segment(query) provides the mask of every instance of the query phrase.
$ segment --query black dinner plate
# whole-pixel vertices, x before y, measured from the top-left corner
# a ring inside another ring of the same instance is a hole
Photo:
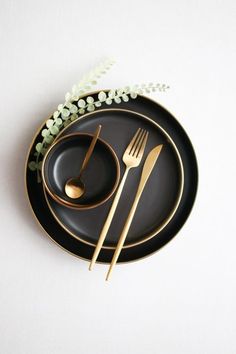
[[[151,238],[132,247],[124,248],[121,253],[118,262],[130,262],[147,256],[158,250],[171,240],[179,231],[188,217],[192,208],[196,195],[198,180],[198,174],[196,158],[191,142],[183,128],[175,118],[165,109],[157,103],[143,96],[138,96],[136,99],[119,105],[114,103],[108,107],[104,105],[103,109],[110,108],[121,108],[134,111],[143,114],[147,116],[160,125],[170,136],[174,142],[182,159],[184,174],[184,183],[182,196],[178,207],[173,217],[170,221],[156,236]],[[26,184],[29,200],[35,215],[40,223],[47,233],[56,243],[69,252],[84,259],[90,260],[95,247],[73,237],[56,221],[49,209],[44,193],[42,184],[38,184],[35,173],[26,168]],[[98,260],[103,263],[110,262],[114,251],[109,248],[103,248],[100,253]],[[32,146],[40,140],[40,129],[36,137],[32,143]],[[29,161],[34,150],[32,147],[26,160]],[[83,129],[87,129],[85,125]],[[113,242],[110,238],[109,242]]]
[[[115,249],[119,234],[122,230],[124,224],[134,199],[140,177],[142,170],[142,166],[149,152],[157,145],[163,144],[162,152],[145,188],[125,243],[124,248],[128,247],[132,247],[146,241],[150,238],[157,235],[170,221],[178,207],[182,194],[184,182],[183,164],[177,148],[171,138],[159,125],[143,115],[132,111],[117,109],[107,109],[93,112],[84,116],[70,124],[61,134],[62,137],[67,135],[73,134],[79,131],[83,133],[93,131],[98,124],[102,125],[100,136],[115,150],[120,161],[127,146],[138,128],[146,130],[149,134],[143,158],[139,167],[131,169],[125,184],[124,189],[119,202],[117,210],[103,246],[103,247]],[[105,204],[91,210],[83,211],[73,210],[60,204],[45,194],[50,209],[56,219],[66,231],[78,239],[91,245],[96,246],[102,227],[111,206],[113,197]],[[95,184],[98,183],[99,170],[99,165],[97,165],[98,172],[90,173],[91,183]],[[126,166],[121,161],[121,175],[123,175]],[[68,164],[75,165],[74,159],[70,162],[68,159]]]

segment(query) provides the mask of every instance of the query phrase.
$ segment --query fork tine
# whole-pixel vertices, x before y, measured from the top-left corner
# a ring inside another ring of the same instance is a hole
[[[139,136],[141,133],[142,129],[140,128],[139,128],[132,139],[127,147],[125,153],[126,151],[129,155],[130,154],[132,150],[134,145],[135,145],[137,140],[138,140]]]
[[[137,154],[136,153],[139,149],[139,148],[142,143],[143,139],[145,135],[145,132],[147,131],[143,130],[142,129],[142,133],[141,133],[139,138],[138,141],[137,140],[134,148],[134,151],[132,152],[132,156],[136,157]]]
[[[144,131],[145,130],[141,129],[139,134],[134,144],[133,145],[132,149],[131,149],[129,154],[133,156],[134,156],[134,152],[136,151],[137,146],[138,146],[140,141],[142,138],[142,136]]]
[[[141,159],[143,155],[145,148],[148,137],[148,134],[150,133],[146,132],[145,132],[142,142],[139,147],[136,157]]]

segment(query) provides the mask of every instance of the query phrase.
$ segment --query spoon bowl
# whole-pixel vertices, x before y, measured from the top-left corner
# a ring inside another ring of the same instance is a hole
[[[81,181],[81,177],[89,162],[90,158],[92,154],[101,130],[101,125],[99,125],[96,130],[92,140],[84,158],[84,160],[78,177],[76,178],[71,178],[66,182],[65,187],[65,192],[67,196],[73,199],[75,199],[79,198],[83,195],[85,191],[85,187],[83,182]]]
[[[70,178],[66,183],[65,187],[65,191],[66,195],[72,199],[77,199],[81,197],[84,194],[85,190],[85,186],[81,179],[79,178]]]

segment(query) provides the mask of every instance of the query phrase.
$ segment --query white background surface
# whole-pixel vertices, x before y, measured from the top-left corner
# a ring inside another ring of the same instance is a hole
[[[195,1],[191,0],[173,1],[52,1],[0,0],[0,47],[1,51],[0,92],[1,127],[0,148],[1,243],[0,254],[0,354],[93,354],[144,354],[148,353],[175,354],[236,354],[235,331],[236,320],[235,249],[236,244],[235,213],[235,122],[236,1]],[[89,69],[106,56],[113,56],[118,63],[99,84],[99,88],[114,87],[139,82],[160,81],[171,85],[169,93],[152,95],[181,121],[193,142],[199,162],[200,182],[197,200],[191,216],[177,237],[156,255],[136,263],[117,267],[110,283],[104,282],[107,267],[99,265],[91,274],[87,270],[87,263],[77,259],[64,252],[47,238],[32,216],[24,191],[24,163],[29,144],[37,128],[64,98],[64,94]]]

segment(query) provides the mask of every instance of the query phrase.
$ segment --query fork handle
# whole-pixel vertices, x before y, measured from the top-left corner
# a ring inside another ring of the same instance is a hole
[[[100,234],[99,239],[94,252],[89,268],[91,271],[96,261],[101,249],[109,229],[114,215],[120,198],[123,188],[130,168],[128,167],[127,166],[123,176],[117,191],[111,207],[108,214],[107,218],[105,222],[102,230]]]
[[[135,212],[137,208],[138,203],[142,193],[143,188],[138,188],[138,190],[136,194],[135,199],[131,208],[129,214],[127,218],[123,229],[118,242],[110,265],[109,268],[106,278],[107,281],[117,261],[125,241],[133,219]]]

